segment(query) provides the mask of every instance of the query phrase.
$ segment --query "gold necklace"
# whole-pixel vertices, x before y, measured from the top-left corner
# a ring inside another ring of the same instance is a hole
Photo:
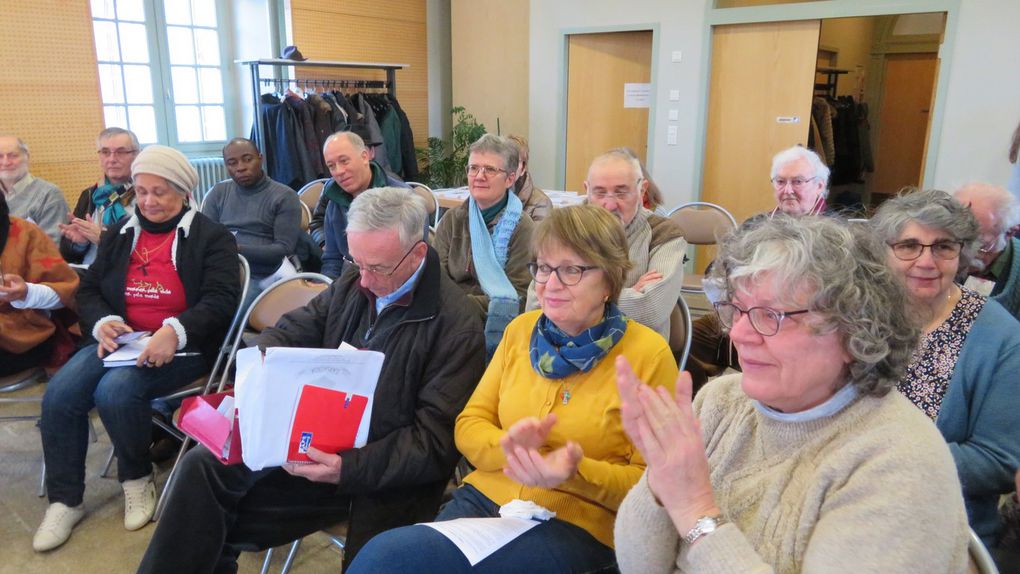
[[[143,274],[143,276],[148,276],[147,269],[150,263],[151,255],[159,252],[176,234],[172,232],[167,234],[168,236],[160,245],[150,251],[147,247],[142,249],[141,251],[136,247],[134,251],[143,262],[137,267]]]

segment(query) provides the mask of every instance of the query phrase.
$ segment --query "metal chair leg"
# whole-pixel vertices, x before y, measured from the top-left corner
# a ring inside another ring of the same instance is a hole
[[[293,542],[287,556],[284,564],[279,574],[288,574],[289,571],[295,557],[300,547],[302,541],[301,537]]]
[[[184,455],[187,451],[190,444],[191,438],[186,436],[182,442],[180,449],[167,477],[166,482],[158,498],[156,507],[152,521],[159,521],[163,510],[165,509],[171,490],[175,483],[177,469],[180,462]]]
[[[268,548],[266,551],[265,556],[260,574],[267,574],[268,572],[273,553],[274,548]]]
[[[45,458],[41,462],[41,467],[39,488],[37,494],[38,497],[42,497],[46,496],[46,469]]]
[[[109,471],[113,461],[115,454],[115,448],[111,447],[109,454],[102,472],[101,471],[100,477],[105,478],[109,478]]]
[[[98,440],[97,434],[94,427],[91,417],[87,417],[88,422],[89,440],[92,443],[96,443]]]

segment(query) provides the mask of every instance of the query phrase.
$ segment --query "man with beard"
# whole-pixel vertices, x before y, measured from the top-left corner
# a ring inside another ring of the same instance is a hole
[[[55,243],[59,242],[61,235],[60,224],[64,222],[69,209],[62,192],[56,185],[33,176],[29,173],[29,148],[20,138],[10,135],[0,135],[0,190],[3,194],[9,207],[11,215],[32,221],[45,232]]]

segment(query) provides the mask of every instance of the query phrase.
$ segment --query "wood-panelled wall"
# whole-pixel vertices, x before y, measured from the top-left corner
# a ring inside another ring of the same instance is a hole
[[[527,137],[529,129],[529,58],[530,0],[451,0],[452,102],[454,106],[463,106],[483,124],[489,133],[497,133],[497,117],[502,135],[516,134]],[[546,54],[547,58],[559,57],[555,54]],[[548,105],[559,105],[556,101]]]
[[[292,41],[309,60],[319,60],[379,62],[409,64],[409,68],[397,72],[397,97],[411,124],[416,146],[427,146],[428,128],[428,69],[425,0],[290,0]],[[385,79],[385,73],[365,70],[336,70],[309,68],[296,68],[297,77],[322,78]]]
[[[30,173],[59,185],[72,207],[81,190],[95,182],[99,174],[94,138],[104,127],[89,2],[78,0],[5,1],[0,20],[0,121],[0,132],[21,137],[30,148]]]

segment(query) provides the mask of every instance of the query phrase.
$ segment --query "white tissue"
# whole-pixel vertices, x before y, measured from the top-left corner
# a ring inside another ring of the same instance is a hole
[[[500,507],[499,512],[500,516],[504,518],[536,519],[545,521],[555,517],[556,513],[537,504],[531,501],[527,501],[515,499]]]

